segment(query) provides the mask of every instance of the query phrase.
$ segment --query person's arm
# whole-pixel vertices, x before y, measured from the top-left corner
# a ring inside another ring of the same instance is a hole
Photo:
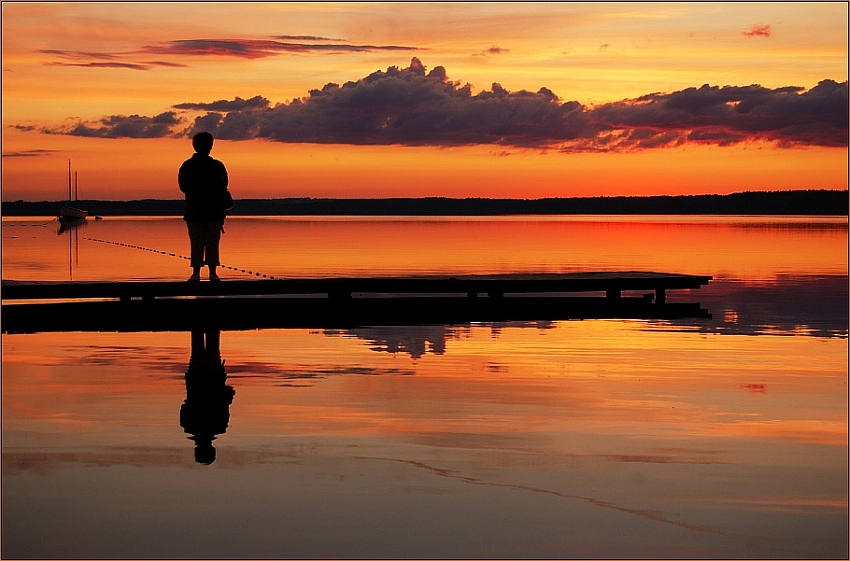
[[[229,182],[228,174],[226,168],[223,163],[219,162],[220,164],[222,177],[223,181],[223,185],[224,189],[227,189]]]
[[[180,189],[183,193],[187,193],[188,185],[186,165],[185,162],[180,168],[178,172],[178,185]]]

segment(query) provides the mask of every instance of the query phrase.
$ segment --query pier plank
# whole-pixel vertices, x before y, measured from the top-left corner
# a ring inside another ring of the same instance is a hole
[[[224,280],[214,283],[205,281],[192,283],[184,281],[25,281],[3,280],[0,293],[3,300],[112,298],[149,298],[191,296],[228,296],[324,294],[336,296],[350,296],[355,293],[424,294],[487,294],[493,296],[509,294],[538,293],[604,292],[615,299],[623,290],[654,290],[660,297],[666,290],[698,288],[712,280],[710,276],[647,272],[582,272],[580,273],[440,276],[307,278],[247,280],[240,279]]]
[[[47,331],[163,331],[200,329],[315,328],[336,328],[375,325],[464,324],[478,322],[537,321],[602,318],[707,318],[711,315],[696,303],[666,303],[666,290],[698,288],[708,283],[712,277],[648,272],[592,273],[395,277],[329,278],[255,280],[224,280],[219,282],[155,281],[95,281],[51,282],[2,280],[0,294],[3,298],[1,324],[3,333],[27,333]],[[621,292],[654,290],[656,295],[624,296]]]

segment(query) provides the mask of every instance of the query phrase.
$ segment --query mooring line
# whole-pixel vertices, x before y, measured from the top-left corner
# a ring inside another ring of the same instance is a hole
[[[55,218],[47,222],[36,224],[25,224],[27,223],[22,224],[8,223],[4,225],[7,227],[46,227],[58,221],[58,218]]]
[[[88,237],[83,237],[85,240],[108,244],[121,247],[146,251],[167,256],[174,257],[190,261],[190,257],[172,252],[168,252],[127,243]],[[246,273],[248,275],[275,280],[274,276],[248,270],[241,268],[224,265],[223,264],[218,267],[237,272]]]

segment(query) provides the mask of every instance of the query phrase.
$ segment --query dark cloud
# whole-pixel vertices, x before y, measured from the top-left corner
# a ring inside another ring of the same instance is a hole
[[[27,132],[38,131],[39,129],[37,126],[33,125],[14,124],[9,127],[22,132]]]
[[[77,122],[70,125],[54,128],[42,128],[41,132],[52,134],[65,134],[75,136],[106,138],[161,138],[175,135],[175,127],[184,122],[178,117],[176,112],[170,111],[151,117],[136,115],[125,116],[121,115],[116,115],[105,117],[94,123]]]
[[[42,149],[31,149],[33,150],[28,150],[13,152],[3,152],[2,155],[3,158],[30,157],[38,157],[47,155],[51,155],[59,151],[58,150]]]
[[[574,131],[587,129],[587,124],[570,124],[575,120],[583,120],[581,106],[576,102],[559,104],[555,95],[545,87],[535,93],[524,91],[510,93],[497,83],[491,89],[472,96],[471,86],[449,81],[444,68],[439,66],[428,72],[419,60],[414,57],[409,68],[390,67],[385,71],[378,71],[356,82],[349,82],[342,85],[331,83],[310,92],[308,97],[260,111],[240,112],[233,111],[222,114],[213,132],[222,138],[245,138],[239,130],[249,127],[256,132],[256,137],[283,142],[430,145],[504,144],[537,146],[575,138]],[[198,130],[209,126],[211,118],[202,116],[194,128]],[[240,127],[233,127],[238,119]]]
[[[344,39],[339,39],[323,37],[319,36],[299,35],[281,35],[274,38],[287,41],[327,41],[344,42]]]
[[[784,145],[846,146],[848,130],[848,82],[838,83],[831,80],[824,80],[807,92],[802,87],[788,87],[771,89],[756,85],[740,87],[732,86],[721,87],[705,85],[699,88],[690,88],[669,94],[650,94],[637,99],[607,104],[594,109],[590,112],[594,121],[605,123],[607,129],[625,131],[616,144],[621,147],[640,147],[641,143],[658,142],[664,137],[668,143],[696,142],[727,145],[750,140],[772,141]]]
[[[136,63],[126,62],[99,62],[77,63],[71,63],[53,62],[48,64],[55,66],[64,66],[90,68],[128,69],[135,70],[149,70],[155,67],[174,67],[176,68],[187,67],[187,65],[167,62],[156,61],[154,62]]]
[[[416,47],[389,45],[352,45],[341,39],[335,39],[313,36],[291,36],[283,35],[268,39],[194,39],[178,40],[146,46],[137,51],[117,52],[111,53],[107,52],[43,49],[35,52],[63,59],[46,63],[55,66],[70,66],[88,68],[102,68],[148,70],[157,67],[185,67],[187,64],[164,61],[138,61],[138,57],[159,56],[218,56],[249,59],[258,59],[288,54],[369,52],[374,51],[405,51],[416,50]]]
[[[772,33],[770,25],[763,25],[753,24],[750,30],[742,32],[743,35],[750,37],[764,37],[769,38]]]
[[[53,49],[38,50],[37,52],[56,56],[62,59],[78,62],[51,61],[46,64],[53,66],[65,66],[89,68],[113,68],[139,70],[148,70],[154,67],[185,67],[185,64],[163,61],[150,61],[134,62],[125,60],[131,53],[105,53],[86,51],[58,50]]]
[[[175,111],[155,117],[109,117],[97,122],[45,131],[91,136],[170,136],[208,130],[219,138],[235,140],[259,138],[273,141],[348,144],[454,146],[480,144],[535,148],[555,148],[567,151],[616,151],[648,149],[694,143],[724,146],[749,141],[775,142],[780,145],[848,146],[848,84],[825,80],[809,90],[796,86],[771,89],[757,85],[689,88],[671,93],[656,93],[590,108],[576,101],[563,101],[549,89],[510,92],[498,83],[473,96],[471,85],[450,81],[442,65],[428,71],[418,58],[413,58],[408,68],[392,67],[344,84],[329,83],[299,100],[273,105],[264,97],[177,104],[173,110],[204,112],[187,127]]]
[[[270,103],[268,100],[260,96],[256,96],[247,100],[237,97],[233,101],[221,100],[209,103],[184,103],[173,106],[175,109],[194,110],[219,111],[241,111],[253,109],[260,109],[269,107]]]
[[[504,54],[509,52],[511,50],[496,46],[492,46],[484,51],[479,56],[497,55]]]
[[[68,50],[46,49],[35,51],[39,53],[53,55],[63,59],[80,60],[87,60],[91,59],[100,60],[116,60],[120,58],[121,54],[95,52],[91,51],[78,51]]]
[[[287,53],[332,52],[354,52],[415,50],[414,47],[399,46],[353,45],[340,42],[317,43],[270,40],[238,39],[191,39],[189,40],[176,40],[163,44],[144,47],[141,52],[146,54],[188,56],[220,56],[256,59],[269,57]]]

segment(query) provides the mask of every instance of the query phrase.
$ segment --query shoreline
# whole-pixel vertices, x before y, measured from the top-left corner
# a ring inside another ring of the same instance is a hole
[[[416,198],[305,198],[237,199],[230,216],[491,216],[518,215],[603,215],[607,214],[646,215],[848,215],[848,190],[796,190],[792,191],[742,192],[725,195],[697,195],[626,197],[596,197],[529,199],[452,198],[440,197]],[[128,201],[80,200],[74,203],[88,210],[90,216],[182,216],[184,200],[180,199],[147,199]],[[0,215],[5,216],[56,216],[60,207],[68,201],[18,201],[0,202]]]

